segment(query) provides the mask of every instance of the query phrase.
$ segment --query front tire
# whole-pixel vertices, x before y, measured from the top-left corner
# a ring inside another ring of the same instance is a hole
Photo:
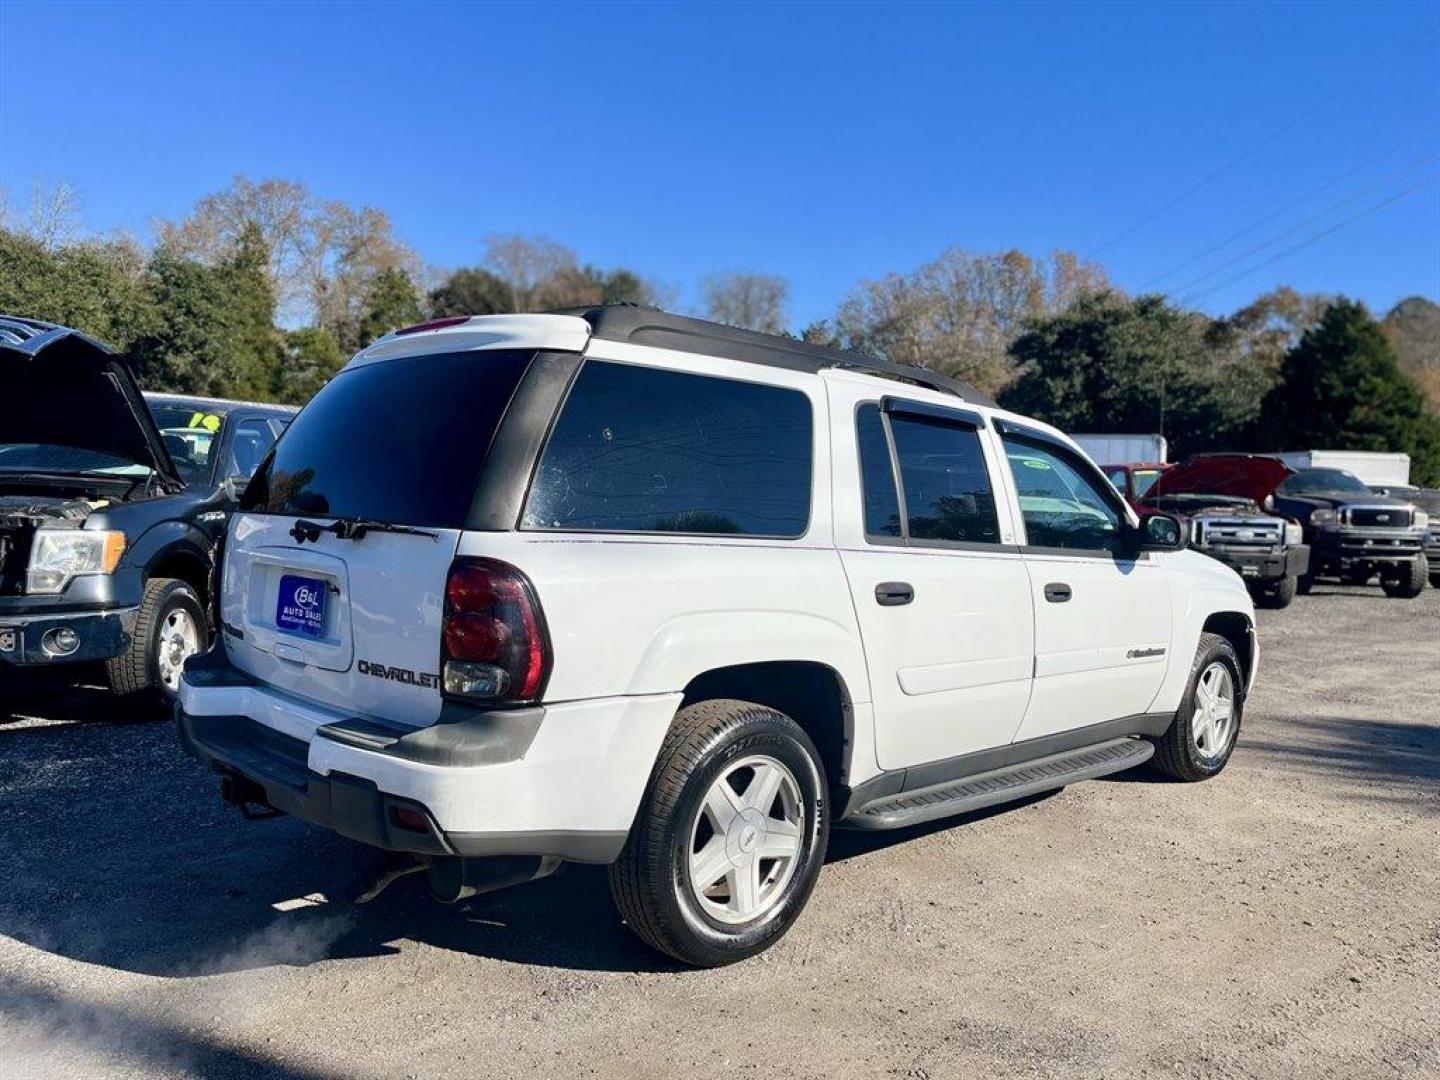
[[[1243,709],[1243,677],[1238,657],[1229,641],[1216,634],[1202,633],[1188,688],[1175,720],[1165,734],[1156,740],[1156,751],[1151,763],[1161,772],[1176,779],[1191,782],[1207,779],[1222,771],[1232,754],[1238,735]]]
[[[1399,566],[1394,572],[1382,571],[1381,578],[1381,586],[1387,596],[1395,598],[1415,598],[1423,591],[1428,574],[1428,564],[1423,555],[1413,561]]]
[[[1294,600],[1298,587],[1297,575],[1287,575],[1265,588],[1258,589],[1252,594],[1257,606],[1272,609],[1282,609],[1288,607]]]
[[[167,706],[178,694],[179,675],[186,659],[204,649],[208,636],[205,612],[200,599],[188,584],[178,579],[156,578],[147,582],[131,642],[125,653],[107,662],[108,681],[112,692],[131,703]]]
[[[763,706],[735,700],[715,700],[695,704],[679,712],[658,756],[638,817],[621,854],[609,873],[611,892],[620,913],[633,932],[650,946],[684,963],[712,968],[745,959],[767,949],[788,930],[808,901],[823,864],[829,829],[829,808],[820,756],[809,736],[789,717]]]

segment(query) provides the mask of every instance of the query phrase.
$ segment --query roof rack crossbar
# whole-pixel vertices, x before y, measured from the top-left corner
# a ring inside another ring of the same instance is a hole
[[[580,317],[590,325],[592,336],[602,339],[688,351],[768,366],[813,373],[828,369],[845,369],[904,381],[939,392],[954,395],[972,403],[994,407],[995,402],[968,384],[922,367],[885,361],[862,353],[818,345],[777,335],[761,333],[629,304],[559,309],[551,313]]]

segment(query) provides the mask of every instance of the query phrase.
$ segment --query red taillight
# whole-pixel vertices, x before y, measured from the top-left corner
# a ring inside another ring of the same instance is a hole
[[[472,316],[466,315],[443,318],[405,327],[394,331],[398,335],[404,335],[434,330],[462,324],[469,321]]]
[[[496,560],[476,559],[457,562],[452,568],[447,582],[443,638],[445,691],[471,699],[520,701],[538,698],[548,674],[549,653],[542,613],[530,582],[518,569]]]

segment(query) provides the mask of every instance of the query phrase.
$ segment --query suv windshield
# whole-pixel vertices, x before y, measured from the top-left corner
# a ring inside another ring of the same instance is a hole
[[[164,444],[182,478],[189,482],[209,476],[213,452],[220,445],[220,433],[224,420],[224,414],[206,410],[204,403],[194,405],[152,406],[151,411],[161,432]]]
[[[89,449],[44,443],[0,443],[0,472],[107,473],[122,476],[145,476],[151,471],[148,466],[113,455]]]
[[[374,362],[341,372],[302,410],[247,488],[242,510],[323,517],[357,517],[379,522],[463,529],[480,472],[498,423],[534,353],[527,350],[487,350],[426,355]]]
[[[1308,468],[1299,470],[1296,475],[1288,478],[1279,486],[1278,491],[1283,494],[1301,494],[1338,493],[1372,494],[1368,488],[1351,474],[1343,470],[1327,468]]]

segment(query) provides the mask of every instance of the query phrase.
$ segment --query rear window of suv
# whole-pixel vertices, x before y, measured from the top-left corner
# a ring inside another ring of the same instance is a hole
[[[805,533],[810,515],[813,432],[812,409],[807,395],[794,389],[667,370],[587,360],[556,422],[526,505],[524,527],[571,530],[745,535],[793,538]]]
[[[243,508],[265,512],[326,517],[359,517],[382,522],[457,529],[464,527],[484,460],[497,426],[534,353],[527,350],[486,350],[428,355],[377,362],[342,372],[329,382],[296,418],[246,491]]]

